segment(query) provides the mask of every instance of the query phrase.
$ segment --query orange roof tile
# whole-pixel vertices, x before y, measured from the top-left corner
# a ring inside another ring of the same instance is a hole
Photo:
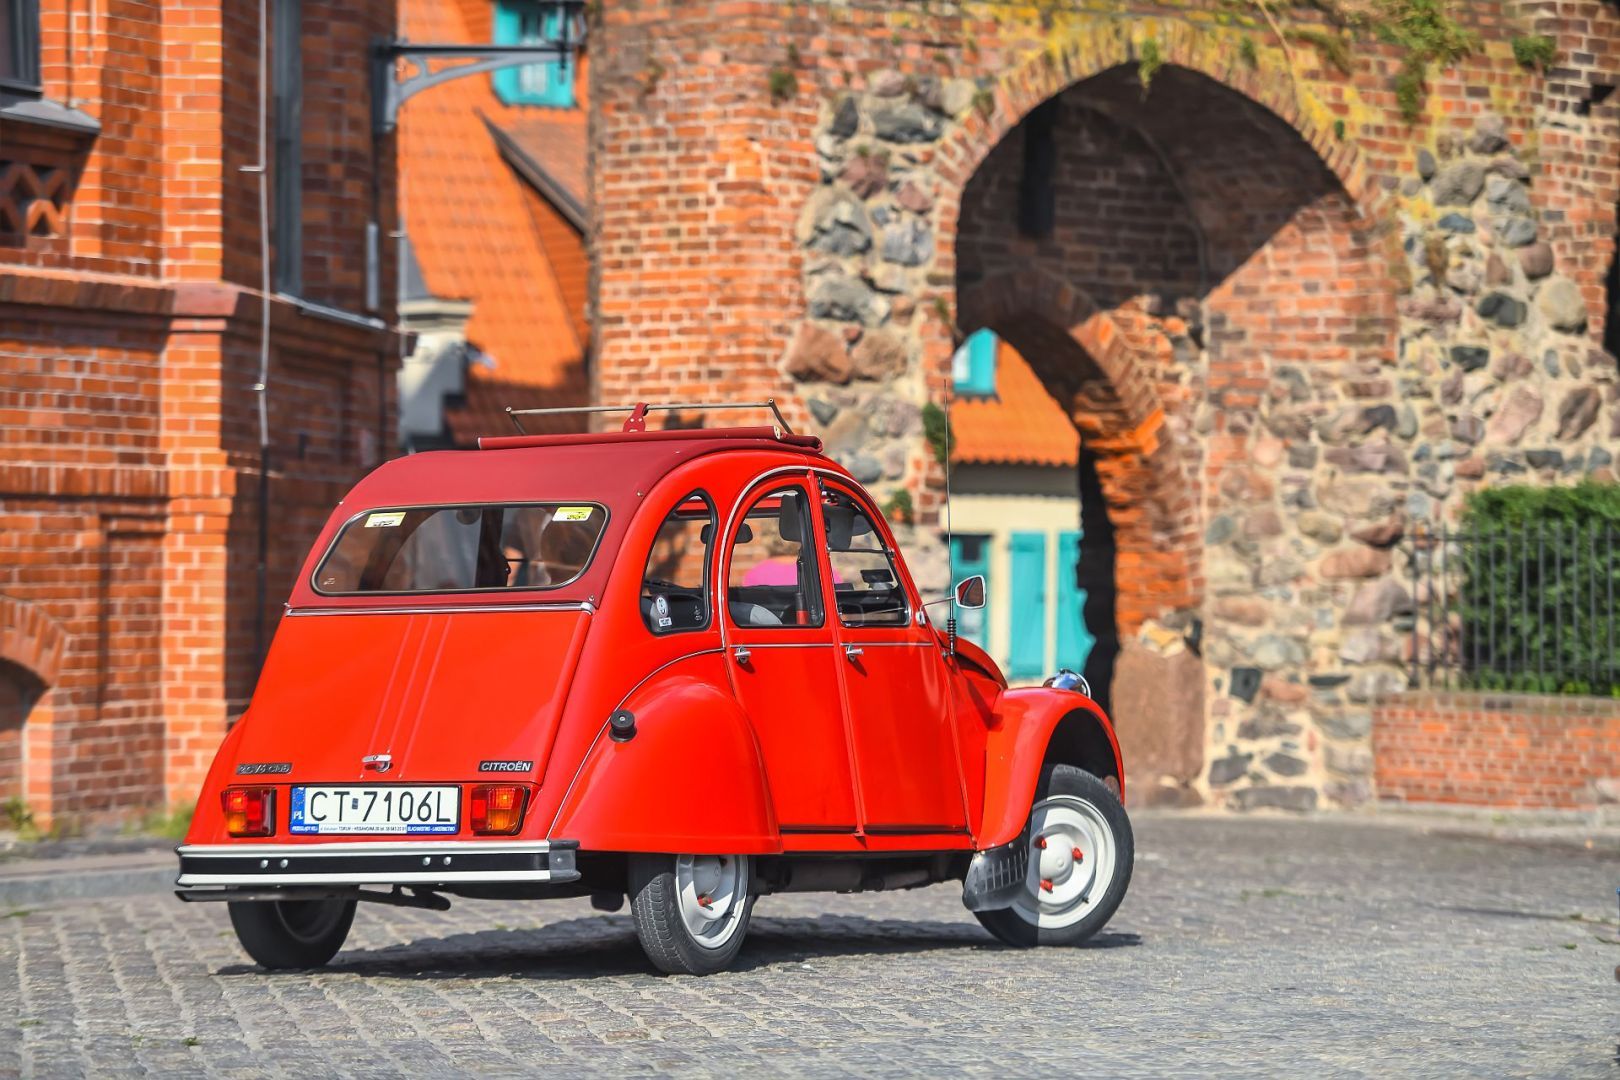
[[[995,395],[989,397],[961,397],[952,402],[951,424],[955,443],[951,460],[959,464],[1025,464],[1072,467],[1078,464],[1079,437],[1077,429],[1023,357],[1005,342],[997,343]]]
[[[530,115],[500,129],[514,150],[520,154],[524,164],[531,166],[537,175],[525,177],[583,230],[587,199],[587,136],[583,110],[544,110],[545,115]]]
[[[583,305],[585,270],[583,259],[549,257],[545,235],[552,223],[542,219],[548,208],[503,157],[490,126],[507,129],[544,110],[507,106],[498,99],[487,76],[469,76],[439,85],[413,98],[401,111],[399,135],[401,213],[427,288],[434,295],[473,303],[465,335],[490,361],[469,367],[465,408],[453,410],[448,418],[457,442],[509,430],[503,407],[538,407],[582,403],[588,395],[584,366],[586,339]],[[488,26],[470,27],[465,18],[466,5],[436,0],[401,0],[401,30],[410,40],[459,43],[487,40]],[[584,111],[577,112],[580,152],[583,156]]]

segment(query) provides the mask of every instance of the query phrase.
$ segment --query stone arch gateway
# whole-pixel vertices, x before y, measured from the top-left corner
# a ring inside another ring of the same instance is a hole
[[[1376,254],[1379,235],[1336,175],[1301,134],[1259,103],[1189,68],[1166,66],[1143,88],[1136,68],[1118,65],[1058,90],[1002,132],[961,187],[954,248],[959,323],[964,330],[987,324],[1009,338],[1075,422],[1105,495],[1119,649],[1113,670],[1094,673],[1147,780],[1136,791],[1177,803],[1204,797],[1206,741],[1267,744],[1269,767],[1234,749],[1246,779],[1291,780],[1315,772],[1314,717],[1290,718],[1258,694],[1300,696],[1310,655],[1290,621],[1300,598],[1313,590],[1291,520],[1314,501],[1317,459],[1277,460],[1261,398],[1277,374],[1308,383],[1359,366],[1375,372],[1396,350],[1395,289]],[[1209,608],[1239,603],[1250,625],[1234,632]],[[1218,542],[1213,582],[1204,574],[1206,535]],[[1225,545],[1224,522],[1240,521],[1243,535]],[[1041,341],[1042,328],[1054,326],[1068,339]]]

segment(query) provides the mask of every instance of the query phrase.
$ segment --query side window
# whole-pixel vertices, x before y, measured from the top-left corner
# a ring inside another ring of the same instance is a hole
[[[822,509],[837,607],[842,624],[846,626],[900,626],[908,622],[907,603],[894,560],[885,548],[880,534],[867,513],[849,493],[833,488],[823,488]]]
[[[705,628],[709,625],[708,582],[709,552],[716,526],[713,506],[703,494],[693,493],[681,501],[666,517],[653,540],[644,572],[640,601],[643,619],[650,631],[661,635]]]
[[[824,620],[814,549],[808,541],[812,535],[805,490],[795,485],[775,488],[755,500],[747,511],[731,547],[727,589],[728,609],[732,622],[741,627],[821,626]]]

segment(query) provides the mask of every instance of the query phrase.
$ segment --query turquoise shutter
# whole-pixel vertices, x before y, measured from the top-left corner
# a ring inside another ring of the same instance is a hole
[[[1059,534],[1057,559],[1056,648],[1056,666],[1081,672],[1096,640],[1084,623],[1084,603],[1087,592],[1075,586],[1076,569],[1080,555],[1081,532],[1068,531]]]
[[[995,603],[995,596],[989,585],[990,576],[989,555],[990,537],[970,535],[953,537],[951,544],[951,585],[974,575],[984,575],[987,583],[987,607],[975,610],[961,609],[956,610],[959,635],[984,648],[988,648],[988,605]]]
[[[575,104],[572,66],[553,60],[498,70],[492,76],[497,94],[507,104],[530,105],[569,108]],[[561,38],[561,6],[529,0],[497,0],[494,22],[494,36],[496,44],[533,44]]]
[[[1011,677],[1029,677],[1041,675],[1044,669],[1047,619],[1046,576],[1046,537],[1044,533],[1016,532],[1009,537],[1010,562],[1010,636],[1007,674]]]
[[[992,395],[995,391],[995,359],[998,346],[998,337],[989,329],[981,329],[968,337],[953,360],[953,382],[955,392],[972,395]]]

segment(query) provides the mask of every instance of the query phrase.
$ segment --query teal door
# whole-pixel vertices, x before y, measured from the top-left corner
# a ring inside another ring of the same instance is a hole
[[[951,543],[951,585],[973,575],[984,575],[987,583],[987,606],[976,610],[957,609],[955,613],[958,620],[958,634],[983,648],[988,649],[988,611],[995,598],[990,586],[990,567],[989,563],[990,537],[981,535],[953,536]]]
[[[1010,575],[1009,603],[1010,607],[1010,629],[1007,673],[1009,677],[1026,678],[1043,675],[1045,665],[1046,630],[1048,619],[1046,590],[1047,546],[1045,533],[1015,532],[1009,536]]]
[[[1084,603],[1088,592],[1075,586],[1076,569],[1080,555],[1080,541],[1083,535],[1078,530],[1059,533],[1057,562],[1056,647],[1056,666],[1081,672],[1097,640],[1084,623]]]

